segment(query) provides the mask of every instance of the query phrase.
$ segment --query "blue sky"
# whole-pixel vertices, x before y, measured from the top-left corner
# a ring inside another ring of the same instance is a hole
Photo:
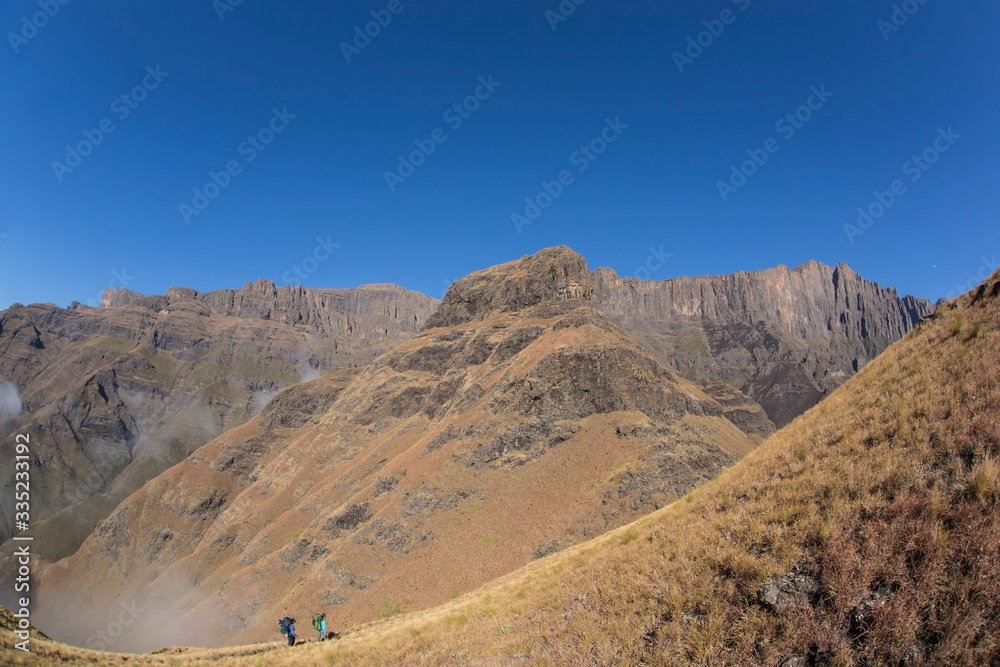
[[[262,278],[326,288],[390,281],[440,298],[449,282],[476,270],[554,245],[570,245],[596,266],[653,279],[733,272],[808,261],[845,262],[870,279],[928,299],[944,296],[998,263],[997,200],[1000,5],[985,1],[908,0],[893,21],[894,3],[871,0],[608,2],[372,2],[187,0],[149,3],[8,0],[0,9],[0,81],[6,97],[0,108],[0,309],[12,303],[94,301],[110,283],[150,294],[185,285],[204,292]],[[864,208],[875,213],[891,201],[861,234],[844,232]],[[753,175],[731,180],[733,165]],[[775,125],[789,113],[807,120]],[[926,151],[933,164],[911,162]]]

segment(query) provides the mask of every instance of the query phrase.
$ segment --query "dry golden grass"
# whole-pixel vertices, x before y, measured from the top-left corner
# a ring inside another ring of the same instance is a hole
[[[985,665],[1000,662],[1000,530],[997,523],[998,453],[1000,446],[1000,272],[972,297],[963,297],[888,350],[824,402],[786,427],[727,473],[678,502],[632,524],[533,564],[441,607],[352,629],[336,642],[290,648],[274,645],[140,657],[103,656],[51,644],[51,657],[29,660],[1,651],[14,664],[210,664],[223,666],[420,665],[774,665],[796,655],[827,665],[898,665],[908,656],[918,664]],[[775,613],[757,604],[756,594],[764,580],[804,560],[815,569],[822,584],[818,604],[800,611]],[[894,591],[861,631],[851,629],[850,612],[876,588]]]

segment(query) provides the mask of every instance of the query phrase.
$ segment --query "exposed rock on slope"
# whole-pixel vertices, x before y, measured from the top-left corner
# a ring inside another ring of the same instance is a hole
[[[649,281],[618,277],[611,269],[597,269],[594,279],[593,306],[625,330],[667,367],[684,376],[705,383],[721,381],[738,389],[764,407],[773,423],[783,426],[837,387],[933,311],[931,302],[908,296],[900,299],[896,291],[865,280],[843,264],[833,267],[811,262],[792,269],[782,266],[772,269],[718,276]]]
[[[77,554],[47,569],[40,589],[50,597],[36,617],[49,634],[81,643],[106,621],[100,612],[130,598],[179,620],[180,636],[164,636],[162,623],[136,623],[119,646],[146,649],[167,643],[255,641],[272,637],[274,618],[325,607],[334,626],[438,603],[544,555],[660,507],[716,475],[751,450],[755,444],[724,417],[725,408],[689,382],[676,378],[588,304],[591,275],[581,257],[567,249],[554,249],[473,275],[455,284],[424,332],[380,357],[352,379],[327,377],[281,392],[259,416],[217,438],[128,498],[87,540]],[[85,618],[66,611],[85,604],[96,613]]]
[[[16,384],[25,409],[9,429],[33,434],[37,464],[44,473],[33,475],[32,516],[38,554],[52,560],[70,554],[121,499],[225,430],[248,420],[279,389],[333,368],[360,366],[415,334],[439,301],[392,285],[375,285],[352,289],[314,289],[275,286],[271,281],[258,281],[239,289],[202,293],[173,287],[165,296],[146,296],[120,289],[106,292],[101,307],[61,309],[48,304],[16,305],[0,314],[0,376]],[[10,537],[13,517],[0,510],[0,542]],[[11,507],[13,475],[8,475],[2,489],[2,508]],[[0,456],[9,461],[10,438],[0,446]]]

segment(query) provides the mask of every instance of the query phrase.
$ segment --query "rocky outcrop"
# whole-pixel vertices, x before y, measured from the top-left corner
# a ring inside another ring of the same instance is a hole
[[[58,308],[50,304],[18,305],[0,313],[0,377],[17,386],[24,409],[0,436],[12,431],[30,432],[37,441],[36,462],[46,473],[35,477],[32,492],[32,527],[38,540],[37,553],[52,560],[71,554],[91,530],[123,498],[225,430],[246,422],[280,389],[334,369],[359,367],[416,334],[439,301],[394,285],[374,285],[351,289],[314,289],[275,286],[271,281],[256,281],[241,288],[204,293],[177,287],[160,296],[147,296],[121,289],[106,291],[100,308]],[[0,543],[10,537],[13,517],[0,510]],[[1,489],[2,507],[10,507],[12,474]],[[0,448],[6,461],[14,440],[6,438]]]
[[[519,260],[474,273],[451,286],[438,310],[426,323],[427,328],[455,326],[496,313],[521,311],[542,304],[565,313],[577,306],[589,302],[593,292],[593,278],[583,257],[566,246],[543,250]]]
[[[764,582],[758,591],[757,597],[760,604],[771,611],[776,612],[786,612],[798,609],[807,609],[815,604],[821,587],[821,582],[815,571],[806,563],[799,562],[791,571],[783,575],[776,575],[769,578]]]
[[[931,302],[911,297],[900,298],[896,291],[865,280],[842,263],[833,268],[812,261],[793,269],[782,266],[771,269],[718,276],[649,281],[620,277],[608,268],[594,271],[593,306],[632,335],[663,364],[682,375],[705,384],[721,381],[739,390],[763,406],[771,420],[780,427],[816,403],[933,311]]]

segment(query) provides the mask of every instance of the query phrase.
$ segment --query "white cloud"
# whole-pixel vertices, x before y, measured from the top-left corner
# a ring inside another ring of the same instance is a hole
[[[16,418],[20,413],[22,408],[22,403],[16,386],[11,383],[4,380],[0,380],[0,425]]]

